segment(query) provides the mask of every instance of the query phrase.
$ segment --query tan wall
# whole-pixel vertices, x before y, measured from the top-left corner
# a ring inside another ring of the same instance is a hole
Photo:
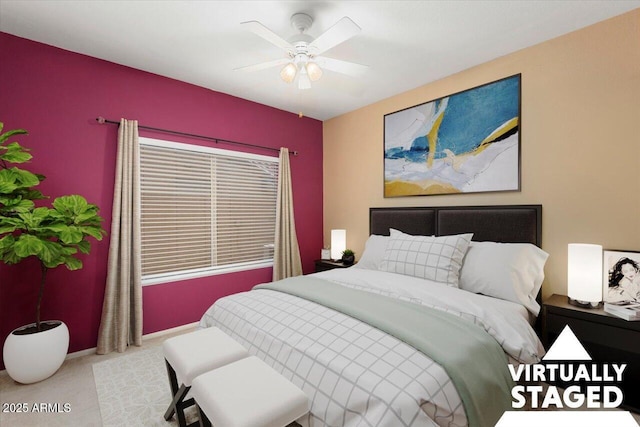
[[[324,122],[324,243],[329,244],[330,228],[347,228],[347,246],[360,255],[368,234],[368,208],[383,206],[439,206],[460,205],[543,204],[543,249],[550,253],[543,290],[544,298],[553,293],[566,294],[566,244],[582,242],[602,244],[606,248],[640,250],[640,8],[631,12],[489,62],[330,120]],[[522,73],[521,192],[389,198],[383,198],[383,115],[518,73]]]

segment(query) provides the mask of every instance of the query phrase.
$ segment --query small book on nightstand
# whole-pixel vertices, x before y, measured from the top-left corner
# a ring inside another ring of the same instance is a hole
[[[605,302],[604,307],[604,311],[608,313],[624,319],[630,321],[640,321],[640,303],[632,301],[623,301],[619,302],[611,303]]]

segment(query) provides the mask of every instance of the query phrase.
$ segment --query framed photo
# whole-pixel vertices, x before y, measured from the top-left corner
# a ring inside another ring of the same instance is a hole
[[[603,270],[604,274],[603,281],[603,298],[605,302],[613,303],[627,301],[640,302],[640,252],[632,251],[603,250]]]
[[[509,77],[385,115],[384,120],[384,197],[448,194],[520,190],[520,158],[521,74]]]

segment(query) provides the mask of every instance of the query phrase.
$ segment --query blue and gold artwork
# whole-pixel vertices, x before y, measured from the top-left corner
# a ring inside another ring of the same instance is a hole
[[[389,197],[498,191],[515,191],[520,189],[519,155],[520,137],[520,74],[396,112],[384,116],[384,196]]]

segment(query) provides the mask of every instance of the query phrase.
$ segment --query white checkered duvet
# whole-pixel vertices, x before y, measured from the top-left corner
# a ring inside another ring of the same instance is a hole
[[[462,403],[454,386],[445,371],[428,357],[403,342],[360,321],[315,303],[284,293],[268,290],[255,290],[222,298],[206,311],[200,322],[201,327],[217,326],[227,333],[307,393],[312,400],[311,412],[297,422],[308,427],[331,426],[375,426],[379,427],[422,426],[466,426],[467,421]],[[355,268],[318,273],[318,277],[338,282],[350,282],[349,276],[362,276]]]

